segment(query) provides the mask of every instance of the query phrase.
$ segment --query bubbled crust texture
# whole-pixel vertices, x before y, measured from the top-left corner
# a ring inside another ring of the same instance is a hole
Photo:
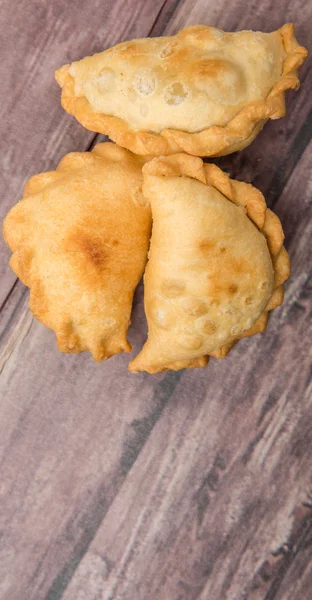
[[[13,270],[30,289],[30,307],[36,317],[56,333],[59,350],[66,352],[91,351],[95,360],[103,360],[114,354],[132,349],[126,338],[134,290],[143,272],[147,255],[151,221],[151,213],[142,196],[142,167],[144,160],[111,143],[100,144],[90,153],[73,153],[64,157],[55,171],[40,174],[31,178],[26,185],[23,199],[11,209],[4,222],[3,230],[5,239],[13,252],[10,263]]]
[[[248,184],[233,181],[214,164],[203,165],[202,159],[180,154],[171,157],[154,159],[143,168],[144,180],[143,193],[152,205],[153,229],[149,260],[145,274],[145,307],[149,330],[148,339],[140,354],[130,363],[130,371],[145,370],[152,373],[169,369],[207,365],[208,355],[224,357],[238,339],[263,331],[266,325],[269,310],[281,304],[283,300],[283,284],[289,275],[289,259],[283,244],[284,237],[279,219],[268,209],[260,192]]]
[[[199,156],[215,156],[228,154],[245,147],[253,140],[268,119],[277,119],[285,114],[284,92],[290,88],[297,89],[299,85],[297,70],[306,57],[307,51],[296,42],[293,25],[289,24],[270,34],[248,31],[226,33],[218,29],[201,25],[188,28],[171,37],[142,39],[123,43],[101,53],[63,67],[56,72],[56,78],[62,88],[62,104],[66,111],[73,115],[88,129],[107,134],[116,142],[138,154],[166,155],[182,151]]]

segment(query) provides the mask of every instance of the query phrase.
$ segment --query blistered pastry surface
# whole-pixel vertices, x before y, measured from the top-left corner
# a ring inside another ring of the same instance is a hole
[[[132,129],[152,130],[157,133],[167,128],[183,129],[189,132],[197,132],[213,125],[223,126],[237,114],[246,103],[265,98],[282,73],[284,50],[281,37],[278,32],[267,34],[248,31],[227,34],[214,27],[191,27],[174,37],[151,38],[126,42],[104,52],[74,63],[69,67],[69,74],[73,77],[75,85],[74,90],[77,97],[85,96],[94,111],[124,119]]]
[[[155,159],[144,167],[144,194],[151,204],[153,219],[153,230],[148,264],[145,273],[145,307],[149,330],[148,339],[143,349],[130,366],[131,370],[147,370],[151,372],[162,370],[182,361],[187,366],[187,362],[211,354],[218,357],[225,356],[235,342],[242,337],[256,333],[266,327],[267,312],[282,302],[283,283],[290,273],[287,254],[283,246],[283,233],[278,218],[268,210],[261,194],[250,185],[232,181],[214,165],[204,165],[200,159],[181,154],[166,158]]]

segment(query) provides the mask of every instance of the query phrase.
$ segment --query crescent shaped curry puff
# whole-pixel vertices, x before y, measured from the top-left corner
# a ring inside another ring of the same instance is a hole
[[[30,307],[35,316],[56,333],[59,350],[65,352],[75,353],[90,349],[95,360],[103,360],[124,350],[128,352],[131,348],[126,337],[130,319],[133,294],[143,272],[147,256],[151,222],[151,213],[142,196],[142,167],[144,160],[111,143],[98,144],[91,153],[71,153],[64,157],[55,171],[40,174],[33,177],[26,183],[23,199],[11,209],[4,221],[4,237],[13,252],[10,263],[13,270],[30,289]]]
[[[283,244],[284,237],[279,218],[268,209],[261,193],[249,184],[231,180],[215,164],[204,164],[201,159],[183,153],[168,157],[155,158],[143,167],[144,182],[143,191],[152,208],[153,226],[149,259],[145,273],[145,310],[148,322],[148,339],[141,352],[129,365],[132,372],[144,370],[152,373],[164,370],[206,366],[209,355],[224,357],[238,339],[265,330],[269,311],[283,302],[283,284],[289,275],[289,259]]]
[[[64,66],[56,72],[56,78],[62,89],[62,105],[67,112],[75,116],[80,123],[90,130],[106,134],[120,145],[138,154],[159,156],[183,151],[196,156],[220,156],[242,149],[251,143],[268,119],[277,119],[285,115],[285,90],[299,88],[298,70],[307,55],[307,50],[297,44],[292,23],[272,33],[245,31],[228,33],[216,28],[200,25],[189,27],[170,37],[140,39],[122,43],[105,51]]]

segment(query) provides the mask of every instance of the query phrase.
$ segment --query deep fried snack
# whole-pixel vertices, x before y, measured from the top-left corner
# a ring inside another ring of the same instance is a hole
[[[278,217],[268,209],[261,193],[251,185],[232,180],[214,164],[204,164],[201,159],[184,154],[178,154],[168,157],[156,158],[143,167],[143,194],[152,206],[153,228],[149,258],[145,273],[145,310],[149,328],[148,339],[139,355],[130,364],[129,369],[134,372],[143,370],[153,373],[169,369],[204,366],[208,361],[208,355],[223,358],[240,338],[265,330],[269,311],[282,303],[284,290],[283,284],[289,275],[289,257],[283,245],[284,235]]]
[[[30,289],[30,307],[37,319],[56,332],[58,347],[63,352],[75,353],[90,349],[95,360],[103,360],[122,351],[130,351],[131,347],[126,337],[129,324],[133,294],[143,272],[147,257],[151,220],[151,212],[142,195],[142,166],[145,160],[111,143],[98,144],[91,153],[72,153],[65,156],[55,171],[40,174],[31,178],[25,186],[23,199],[10,210],[3,224],[4,237],[13,252],[10,262],[12,269]]]
[[[242,149],[251,143],[268,119],[276,119],[285,115],[285,90],[299,88],[298,69],[307,57],[307,51],[296,42],[293,24],[287,24],[273,33],[246,31],[227,33],[215,28],[202,25],[189,27],[170,37],[141,39],[122,43],[106,51],[62,67],[56,73],[56,79],[62,88],[62,104],[65,110],[76,117],[78,121],[88,129],[109,135],[118,144],[140,155],[166,155],[182,151],[199,156],[220,156]]]

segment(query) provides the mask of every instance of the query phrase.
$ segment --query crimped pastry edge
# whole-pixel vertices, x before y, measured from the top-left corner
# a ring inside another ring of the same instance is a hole
[[[149,366],[148,373],[155,373],[160,371],[177,370],[184,368],[199,368],[207,365],[209,357],[220,358],[226,357],[230,351],[239,340],[263,332],[267,326],[269,311],[281,305],[284,298],[284,283],[290,275],[290,263],[288,254],[283,244],[284,240],[284,235],[281,223],[277,215],[268,208],[261,192],[250,184],[230,179],[228,175],[213,163],[204,163],[201,158],[190,156],[184,153],[180,153],[165,157],[157,157],[144,165],[143,170],[143,175],[151,175],[165,177],[176,177],[187,176],[212,186],[225,196],[229,200],[238,205],[243,206],[246,214],[259,230],[265,236],[270,254],[274,271],[274,289],[265,309],[251,327],[242,334],[231,339],[226,344],[207,355],[188,361],[177,361],[166,365],[162,368]],[[129,365],[129,371],[137,372],[147,369],[138,365],[137,356]]]
[[[74,92],[74,80],[69,73],[69,64],[65,65],[56,71],[55,77],[62,89],[62,96],[61,100],[63,108],[89,130],[107,135],[118,144],[137,154],[158,156],[177,153],[182,151],[195,156],[222,156],[240,150],[249,145],[260,131],[267,120],[281,118],[286,114],[285,101],[285,92],[289,89],[298,89],[300,85],[298,70],[308,55],[308,51],[298,43],[295,37],[294,25],[290,22],[277,30],[282,38],[286,55],[281,76],[265,100],[248,103],[239,113],[224,126],[212,126],[196,133],[172,129],[165,129],[159,134],[141,130],[136,132],[121,118],[97,113],[85,97],[76,98]],[[179,36],[189,32],[192,26],[179,32]]]

